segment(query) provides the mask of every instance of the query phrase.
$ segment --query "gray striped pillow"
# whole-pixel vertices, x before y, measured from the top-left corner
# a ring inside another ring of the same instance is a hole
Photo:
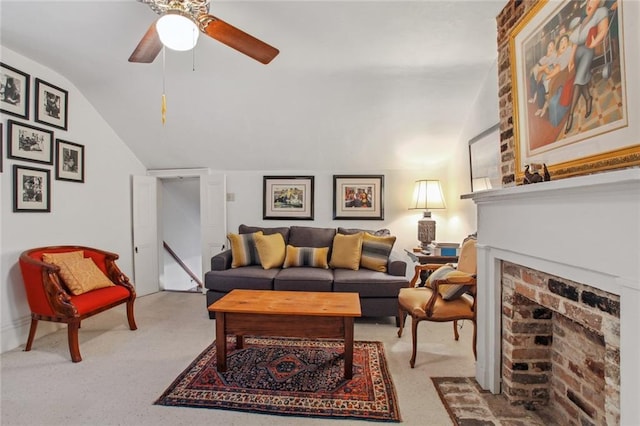
[[[361,258],[360,263],[361,267],[372,270],[382,272],[387,272],[387,268],[388,260],[394,244],[396,240],[396,236],[384,236],[386,237],[375,236],[368,233],[364,233]]]

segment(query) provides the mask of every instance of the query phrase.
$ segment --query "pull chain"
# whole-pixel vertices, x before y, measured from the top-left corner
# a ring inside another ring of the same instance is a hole
[[[161,118],[163,126],[165,125],[166,119],[166,74],[165,49],[164,45],[162,49],[163,73],[163,80],[162,82],[163,86],[162,90],[163,89],[161,105]]]

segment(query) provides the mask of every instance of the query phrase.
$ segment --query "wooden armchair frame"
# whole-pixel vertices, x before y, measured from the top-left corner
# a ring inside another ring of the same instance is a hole
[[[85,246],[53,246],[30,249],[20,255],[19,262],[31,312],[31,325],[25,351],[31,350],[39,320],[63,323],[67,323],[69,349],[73,363],[82,361],[79,349],[78,332],[82,320],[119,305],[125,303],[129,327],[132,331],[137,329],[134,316],[134,303],[136,296],[135,290],[129,279],[118,267],[115,262],[119,258],[117,254]],[[96,264],[116,286],[94,290],[78,295],[71,294],[64,285],[58,273],[60,269],[58,266],[42,261],[42,253],[58,253],[83,250],[86,257],[92,258]]]
[[[400,326],[398,332],[398,337],[402,336],[405,320],[408,313],[412,318],[412,338],[413,346],[410,366],[414,369],[417,350],[417,332],[418,324],[422,321],[445,322],[452,321],[455,341],[459,340],[458,321],[463,320],[470,320],[473,325],[473,341],[472,346],[474,356],[477,360],[476,344],[477,338],[476,315],[477,317],[476,300],[477,281],[475,273],[467,276],[452,276],[447,279],[436,279],[431,281],[431,288],[417,288],[416,284],[420,281],[421,272],[427,271],[431,273],[444,265],[440,264],[423,264],[415,266],[415,272],[408,288],[400,291],[420,292],[419,298],[426,299],[426,303],[418,309],[403,305],[399,298],[399,310]],[[440,285],[450,285],[452,284],[465,285],[468,289],[467,293],[459,299],[448,301],[443,299],[438,290]],[[472,250],[475,250],[475,239]]]

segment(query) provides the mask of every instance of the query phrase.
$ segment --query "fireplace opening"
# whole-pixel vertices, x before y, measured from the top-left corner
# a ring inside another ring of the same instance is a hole
[[[502,263],[502,391],[511,404],[534,410],[550,424],[592,425],[601,424],[619,424],[619,296],[602,291],[586,285],[565,280],[507,262]]]

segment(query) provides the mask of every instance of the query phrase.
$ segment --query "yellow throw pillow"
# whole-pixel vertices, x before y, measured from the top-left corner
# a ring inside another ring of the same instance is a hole
[[[285,259],[286,247],[282,234],[276,233],[269,235],[264,235],[260,232],[255,234],[254,239],[261,264],[264,269],[278,268],[282,266]]]
[[[228,234],[228,240],[229,238],[232,254],[232,263],[231,267],[235,268],[243,266],[255,265],[260,264],[259,256],[256,247],[254,238],[257,234],[262,235],[263,231],[257,231],[259,232],[248,234]]]
[[[59,274],[62,279],[73,295],[79,295],[90,291],[115,285],[99,268],[91,258],[84,258],[79,260],[64,261],[59,264],[60,269]]]
[[[382,272],[387,272],[387,266],[393,246],[396,240],[396,236],[375,236],[368,233],[364,233],[362,247],[362,251],[360,263],[361,267],[372,270]]]
[[[334,236],[330,266],[335,269],[338,268],[358,270],[360,266],[360,262],[363,238],[363,232],[350,235],[338,234]]]
[[[80,260],[84,258],[84,253],[82,249],[78,251],[63,252],[53,253],[42,253],[42,260],[47,263],[50,263],[56,265],[65,261],[75,261]]]
[[[287,244],[286,249],[286,256],[284,261],[283,268],[308,266],[313,267],[328,269],[327,259],[329,248],[327,247],[318,248],[308,247],[295,247]]]

